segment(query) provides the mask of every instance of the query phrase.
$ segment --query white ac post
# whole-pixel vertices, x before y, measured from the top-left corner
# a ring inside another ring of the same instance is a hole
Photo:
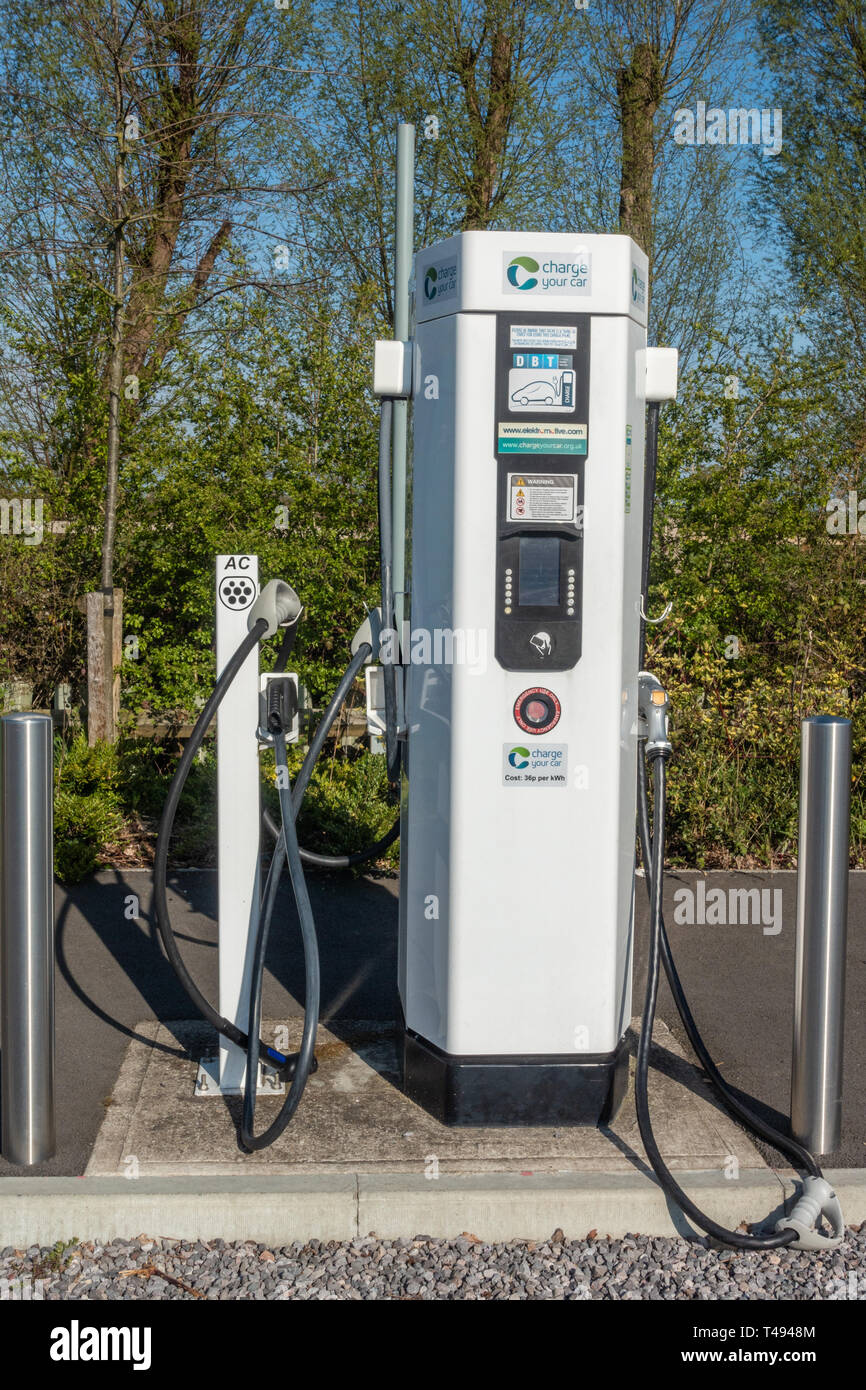
[[[269,678],[259,673],[259,647],[257,643],[247,656],[224,695],[217,714],[217,807],[219,995],[219,1013],[246,1034],[261,894],[260,847],[261,802],[259,752],[259,696]],[[216,556],[215,594],[216,674],[220,676],[247,635],[249,613],[259,594],[258,557],[249,553]],[[201,1060],[196,1081],[196,1095],[202,1097],[243,1092],[247,1059],[242,1048],[220,1036],[219,1053]],[[282,1094],[286,1086],[273,1068],[260,1062],[256,1090],[268,1094]],[[293,743],[298,737],[298,714],[286,738]],[[288,673],[297,688],[297,674]]]
[[[259,650],[257,645],[250,653],[222,701],[217,717],[219,1012],[246,1032],[251,968],[260,899],[259,842],[260,810],[260,777],[256,731],[259,684]],[[247,632],[247,617],[259,591],[257,555],[237,554],[216,556],[216,672],[220,675]],[[199,1077],[198,1090],[201,1094],[236,1093],[242,1089],[246,1064],[244,1053],[235,1044],[220,1038],[218,1064]]]

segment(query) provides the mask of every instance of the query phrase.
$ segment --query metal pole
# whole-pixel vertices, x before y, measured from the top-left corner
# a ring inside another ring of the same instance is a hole
[[[399,123],[397,133],[394,339],[408,341],[410,328],[410,283],[412,272],[414,237],[414,182],[415,128],[413,124]],[[392,430],[392,517],[393,561],[392,578],[395,595],[395,615],[397,631],[401,633],[405,609],[403,594],[405,583],[408,403],[404,400],[394,400]]]
[[[840,1144],[841,1117],[852,747],[850,720],[822,715],[802,721],[794,1032],[792,1078],[791,1123],[793,1136],[815,1154],[833,1153]]]
[[[55,1152],[54,1041],[53,802],[53,731],[51,715],[13,712],[0,718],[0,1020],[2,1136],[0,1143],[5,1160],[16,1165],[30,1165],[49,1159]]]

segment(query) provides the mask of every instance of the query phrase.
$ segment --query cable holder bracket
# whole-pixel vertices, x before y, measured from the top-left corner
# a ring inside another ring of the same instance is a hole
[[[658,625],[664,622],[670,615],[673,609],[673,601],[668,601],[665,606],[662,612],[658,617],[652,618],[647,615],[644,608],[644,597],[642,594],[639,603],[639,615],[642,620],[649,625]]]

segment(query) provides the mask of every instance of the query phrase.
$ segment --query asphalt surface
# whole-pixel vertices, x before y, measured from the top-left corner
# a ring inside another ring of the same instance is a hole
[[[790,1100],[794,991],[797,874],[667,872],[665,886],[665,918],[674,957],[695,1019],[715,1062],[743,1100],[778,1129],[787,1132]],[[821,1157],[824,1168],[866,1167],[866,871],[849,874],[849,896],[842,1138],[838,1151]],[[705,882],[707,892],[721,888],[730,915],[731,891],[759,888],[768,906],[774,905],[773,893],[782,890],[778,920],[762,925],[675,925],[674,898],[688,888],[697,898],[698,880]],[[642,1013],[647,936],[646,880],[638,879],[634,1015]],[[687,1040],[665,980],[660,989],[658,1012],[690,1054]],[[775,1166],[785,1161],[757,1140],[765,1159]]]
[[[150,872],[105,872],[70,890],[57,887],[57,1154],[50,1162],[22,1171],[0,1159],[0,1177],[14,1174],[75,1175],[83,1172],[135,1024],[146,1019],[172,1020],[191,1017],[191,1008],[162,952],[153,927]],[[682,874],[669,876],[666,886],[666,912],[673,949],[696,1017],[712,1052],[729,1081],[771,1121],[785,1127],[790,1085],[796,874]],[[399,1012],[396,985],[397,879],[309,875],[309,885],[322,947],[322,1018],[394,1020]],[[850,888],[844,1128],[841,1150],[825,1158],[826,1167],[866,1167],[866,873],[851,873]],[[209,998],[217,997],[216,878],[214,871],[184,871],[172,878],[174,922],[188,966]],[[754,887],[782,891],[780,930],[766,934],[762,925],[675,925],[674,894],[686,887],[695,892],[698,877],[723,890]],[[272,932],[263,1016],[288,1017],[300,1012],[303,993],[302,955],[296,931]],[[641,1010],[647,917],[646,896],[642,879],[637,888],[635,1013]],[[658,1013],[682,1039],[682,1031],[664,985]],[[283,886],[276,921],[294,921],[289,889]]]

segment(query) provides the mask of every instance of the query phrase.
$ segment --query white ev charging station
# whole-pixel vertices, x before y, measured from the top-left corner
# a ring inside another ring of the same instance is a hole
[[[400,987],[406,1022],[405,1074],[408,1093],[452,1123],[595,1123],[614,1114],[625,1089],[628,1061],[623,1038],[630,1020],[644,429],[647,394],[646,257],[628,237],[466,232],[417,256],[412,388],[410,641],[406,662],[406,785],[401,832]],[[676,394],[676,353],[665,355],[666,380],[655,384],[655,399]],[[388,395],[401,383],[385,379],[385,363],[375,389]]]
[[[244,1093],[240,1140],[249,1153],[283,1134],[314,1068],[320,992],[318,943],[302,865],[341,868],[375,857],[400,834],[399,992],[404,1014],[403,1084],[408,1095],[449,1125],[602,1124],[614,1116],[628,1081],[636,814],[650,903],[650,959],[634,1077],[638,1124],[648,1158],[665,1192],[708,1234],[739,1248],[836,1246],[844,1229],[838,1201],[811,1153],[749,1111],[715,1066],[692,1016],[673,960],[662,914],[669,697],[643,664],[659,402],[676,396],[677,353],[646,346],[647,260],[628,236],[463,232],[417,255],[414,322],[409,338],[376,343],[374,390],[381,399],[378,499],[383,603],[359,626],[348,665],[289,787],[286,746],[298,733],[298,679],[286,671],[303,606],[291,585],[274,578],[259,592],[255,556],[218,557],[218,679],[180,759],[161,820],[154,875],[157,927],[169,958],[195,1006],[221,1036],[220,1058],[199,1074],[199,1094]],[[652,1030],[661,967],[698,1060],[727,1110],[807,1172],[798,1202],[770,1233],[729,1232],[695,1206],[666,1166],[653,1136],[646,1093]],[[352,855],[317,855],[299,846],[294,823],[315,763],[345,699],[366,667],[369,731],[382,743],[390,780],[400,785],[401,815],[388,836]],[[184,964],[170,921],[166,889],[168,842],[186,776],[219,709],[220,1009],[200,993]],[[289,872],[305,956],[305,1026],[299,1053],[287,1056],[260,1038],[262,983],[268,937],[283,865]],[[259,892],[258,747],[275,749],[281,820],[264,886]],[[403,497],[395,441],[403,436],[402,402],[411,402],[410,553],[403,567]],[[263,1133],[253,1131],[259,1089],[284,1093],[278,1114]],[[284,629],[275,669],[260,680],[258,646]],[[652,769],[653,815],[649,809],[647,768]]]

